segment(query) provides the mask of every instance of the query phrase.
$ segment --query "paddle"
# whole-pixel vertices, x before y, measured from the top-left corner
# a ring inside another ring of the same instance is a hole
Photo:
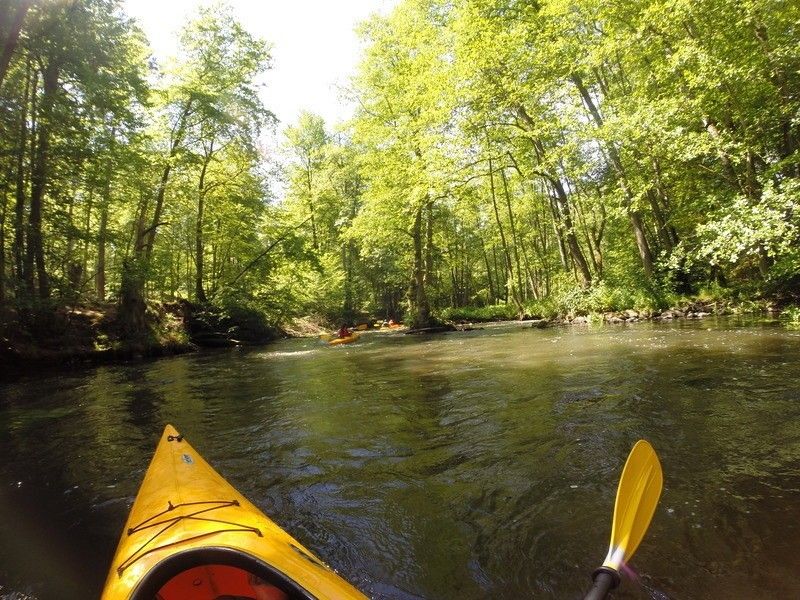
[[[584,600],[603,600],[609,591],[617,587],[620,581],[619,570],[622,565],[629,561],[638,547],[648,528],[658,502],[663,484],[663,476],[661,466],[655,451],[647,441],[639,440],[632,449],[624,466],[617,491],[609,550],[604,564],[593,573],[594,584]]]

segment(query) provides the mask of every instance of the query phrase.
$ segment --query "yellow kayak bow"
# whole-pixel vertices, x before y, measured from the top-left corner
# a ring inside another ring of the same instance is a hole
[[[217,600],[221,598],[285,600],[295,599],[366,600],[364,595],[340,577],[329,567],[262,513],[212,468],[172,426],[168,425],[165,429],[131,510],[109,572],[101,600]]]

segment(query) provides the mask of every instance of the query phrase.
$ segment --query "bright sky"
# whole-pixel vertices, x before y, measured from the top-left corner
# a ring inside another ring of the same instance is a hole
[[[359,60],[361,45],[354,31],[356,24],[374,13],[386,14],[397,4],[397,0],[228,0],[241,21],[249,31],[272,44],[273,68],[267,74],[263,102],[280,119],[279,130],[295,122],[302,109],[322,115],[329,126],[349,118],[353,109],[340,95],[338,88],[346,85]],[[196,0],[125,0],[126,12],[139,21],[149,39],[156,57],[162,64],[167,56],[174,54],[177,41],[177,33],[203,2]]]

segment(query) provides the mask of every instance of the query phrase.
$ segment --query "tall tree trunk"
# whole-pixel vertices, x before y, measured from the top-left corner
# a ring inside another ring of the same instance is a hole
[[[89,265],[89,249],[90,245],[89,241],[91,229],[91,217],[93,208],[94,187],[90,185],[84,220],[84,237],[81,264],[81,272],[84,274],[88,273]]]
[[[495,278],[497,294],[497,298],[502,300],[507,303],[508,301],[508,286],[502,284],[501,271],[506,280],[508,276],[503,267],[502,271],[497,256],[497,249],[496,244],[492,244],[492,253]],[[501,289],[503,293],[501,294]]]
[[[582,203],[579,199],[579,194],[576,194],[573,204],[576,209],[576,215],[580,225],[587,244],[589,258],[595,273],[600,273],[600,272],[593,246],[593,239],[588,227]]]
[[[25,17],[28,11],[33,4],[33,0],[21,0],[12,18],[8,13],[8,6],[7,4],[0,16],[10,24],[9,30],[3,44],[2,54],[0,52],[0,88],[1,88],[13,54],[16,48],[19,36],[24,23]]]
[[[158,228],[163,224],[160,221],[162,213],[166,189],[174,159],[181,146],[186,131],[187,121],[193,107],[193,103],[190,99],[186,103],[182,111],[170,146],[170,150],[157,190],[155,208],[151,224],[146,233],[146,241],[144,244],[144,253],[145,263],[149,265]],[[141,246],[141,242],[136,245]]]
[[[47,181],[50,144],[50,130],[52,125],[55,96],[58,86],[59,67],[51,62],[45,68],[43,74],[43,91],[41,113],[38,126],[37,145],[31,177],[31,199],[28,231],[27,264],[31,266],[35,263],[39,298],[43,300],[49,298],[50,294],[49,280],[45,268],[42,229],[42,209]]]
[[[29,59],[26,66],[25,83],[22,106],[20,113],[19,134],[19,143],[16,160],[16,197],[14,221],[14,263],[16,279],[19,287],[25,280],[25,206],[26,202],[25,187],[26,180],[25,173],[25,154],[27,147],[28,123],[27,112],[30,95],[31,83],[31,64]]]
[[[554,193],[550,195],[555,219],[554,226],[556,235],[560,242],[565,242],[572,258],[576,265],[582,287],[586,288],[591,285],[592,277],[585,258],[578,242],[570,213],[569,200],[559,177],[547,171],[537,171],[536,174],[544,179],[551,187]],[[535,123],[523,106],[517,105],[517,114],[525,123],[531,132],[535,130]],[[531,141],[539,163],[542,164],[545,158],[545,147],[541,140],[533,137]],[[565,258],[562,250],[562,264],[568,269]]]
[[[162,225],[160,220],[163,209],[166,188],[172,168],[171,155],[167,163],[164,167],[156,193],[156,199],[153,217],[149,227],[141,232],[141,237],[138,241],[136,247],[138,251],[137,254],[142,254],[145,264],[149,264],[151,259],[158,228]],[[140,218],[140,228],[143,227],[146,217],[146,211],[148,202],[145,202]]]
[[[649,279],[654,273],[652,253],[645,232],[643,218],[640,212],[633,207],[633,198],[619,154],[613,142],[606,142],[605,146],[613,169],[619,179],[625,201],[625,208],[628,213],[645,274]],[[572,74],[571,79],[576,86],[590,114],[598,128],[602,127],[604,123],[603,119],[587,88],[578,74]]]
[[[106,289],[106,254],[107,232],[109,212],[112,195],[111,189],[112,175],[112,157],[115,144],[115,127],[110,130],[109,147],[109,156],[106,161],[103,186],[102,190],[100,206],[100,218],[97,243],[97,261],[95,279],[97,297],[101,301],[105,301]]]
[[[646,195],[655,219],[657,236],[664,249],[670,253],[673,249],[673,245],[665,215],[660,205],[656,191],[652,188],[647,190]]]
[[[564,237],[571,256],[577,268],[581,285],[585,288],[591,286],[592,275],[578,241],[570,212],[569,201],[565,190],[560,180],[556,177],[550,176],[550,183],[555,193],[555,200],[558,210],[560,219],[564,226]]]
[[[11,178],[7,178],[5,188],[4,186],[2,197],[2,206],[0,206],[0,306],[4,303],[5,299],[6,279],[6,251],[5,230],[8,199],[8,184]]]
[[[107,232],[108,214],[110,194],[110,185],[106,191],[105,190],[103,204],[101,208],[100,220],[98,233],[97,250],[96,285],[96,290],[97,296],[100,301],[104,301],[106,292],[106,250]]]
[[[426,232],[425,255],[425,279],[426,289],[430,289],[431,285],[435,285],[434,254],[433,231],[433,202],[427,201],[425,208],[425,224]]]
[[[419,206],[415,214],[412,234],[414,249],[413,276],[413,293],[412,298],[413,320],[412,327],[417,328],[429,327],[430,322],[430,309],[427,294],[426,286],[423,227],[423,211],[428,202],[422,202]]]
[[[560,263],[564,271],[570,272],[569,258],[567,247],[564,237],[564,225],[561,219],[560,212],[554,196],[551,192],[549,199],[552,218],[553,231],[556,237],[559,254]]]
[[[655,188],[665,212],[669,215],[670,207],[669,196],[661,174],[661,170],[659,161],[653,157],[652,162],[655,178]],[[669,221],[669,219],[666,219],[666,229],[672,248],[675,248],[679,242],[679,237],[675,228]]]
[[[310,214],[310,219],[312,231],[312,240],[314,250],[319,250],[319,249],[315,219],[315,207],[313,195],[313,175],[310,163],[306,168],[307,189]]]
[[[203,284],[204,270],[204,243],[203,234],[204,204],[206,191],[205,186],[205,178],[207,173],[207,169],[214,152],[214,143],[212,140],[209,150],[204,157],[198,187],[198,207],[195,236],[196,267],[195,290],[195,294],[197,301],[203,303],[207,302],[207,297],[205,293]]]
[[[484,243],[481,240],[481,247],[483,255],[487,273],[487,277],[489,288],[489,304],[495,304],[497,296],[495,292],[495,288],[494,284],[488,256]]]
[[[494,179],[493,160],[489,156],[488,163],[489,171],[490,191],[494,213],[500,237],[507,274],[506,287],[511,298],[520,317],[524,314],[524,309],[521,301],[518,295],[518,290],[514,280],[514,270],[511,256],[506,239],[503,226],[500,218],[498,209]]]
[[[519,247],[520,245],[517,233],[515,221],[511,203],[510,195],[505,169],[501,168],[500,172],[504,190],[504,193],[511,231],[516,269],[517,281],[518,290],[522,293],[524,292],[524,287],[522,279],[522,272]]]
[[[183,142],[188,119],[193,107],[193,102],[190,98],[182,108],[156,193],[154,213],[151,224],[147,229],[143,229],[146,218],[148,200],[144,198],[141,204],[141,209],[137,223],[133,256],[128,258],[123,262],[119,319],[121,327],[129,336],[136,337],[146,332],[146,316],[145,289],[157,231],[162,224],[160,220],[162,214],[166,189],[174,159]]]

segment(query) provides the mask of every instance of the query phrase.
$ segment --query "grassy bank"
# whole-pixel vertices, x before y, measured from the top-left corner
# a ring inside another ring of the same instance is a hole
[[[626,321],[688,317],[693,318],[697,316],[745,314],[775,316],[791,327],[800,325],[800,302],[793,296],[750,296],[740,293],[722,293],[718,290],[708,290],[692,295],[612,288],[601,284],[589,290],[574,290],[542,300],[525,303],[523,318],[556,322],[603,322],[616,323]],[[438,312],[441,319],[457,323],[469,323],[512,320],[520,319],[520,313],[512,303],[484,306],[450,307]]]

